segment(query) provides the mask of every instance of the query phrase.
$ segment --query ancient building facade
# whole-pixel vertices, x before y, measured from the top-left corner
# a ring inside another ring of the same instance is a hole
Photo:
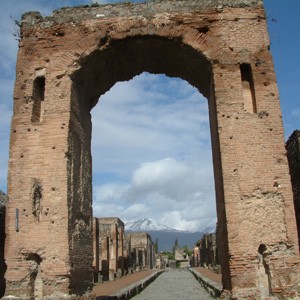
[[[200,266],[200,246],[198,242],[197,242],[195,246],[194,244],[193,250],[193,254],[191,262],[191,266],[193,267],[197,267]]]
[[[186,268],[190,266],[190,258],[186,252],[182,248],[178,247],[174,247],[174,254],[177,268]]]
[[[286,144],[288,159],[289,165],[292,184],[292,188],[294,197],[294,203],[298,233],[298,239],[300,242],[300,132],[299,130],[295,130],[289,138]],[[299,243],[299,247],[300,249],[300,245]]]
[[[198,261],[199,265],[213,269],[214,268],[218,265],[219,265],[219,256],[218,251],[216,234],[214,233],[209,233],[211,234],[206,234],[198,241],[197,246],[199,252]]]
[[[299,295],[300,263],[293,198],[287,162],[278,92],[267,30],[265,12],[261,0],[174,0],[156,1],[136,4],[127,3],[94,7],[65,8],[54,12],[52,16],[44,18],[37,12],[23,15],[16,73],[13,116],[11,130],[8,188],[9,202],[7,206],[5,255],[8,268],[6,274],[6,294],[22,298],[58,295],[83,295],[90,292],[93,282],[92,203],[91,110],[97,103],[99,98],[118,81],[128,80],[145,71],[155,74],[159,73],[182,78],[198,89],[207,99],[209,107],[219,232],[224,297],[239,299],[258,299],[259,295],[269,294],[284,298]],[[261,278],[266,273],[267,280]]]
[[[94,281],[97,282],[103,280],[113,280],[117,277],[121,277],[124,272],[124,224],[119,218],[113,217],[106,218],[93,218],[93,246],[94,258],[93,262],[94,274]]]
[[[126,238],[128,247],[128,255],[129,265],[133,270],[138,271],[146,269],[150,269],[154,268],[156,262],[155,257],[155,247],[150,235],[146,233],[142,232],[132,232],[126,234]]]

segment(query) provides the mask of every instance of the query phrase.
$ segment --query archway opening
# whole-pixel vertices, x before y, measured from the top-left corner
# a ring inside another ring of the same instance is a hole
[[[127,82],[119,82],[107,93],[101,97],[99,103],[92,111],[93,134],[92,138],[93,176],[93,215],[104,217],[117,216],[126,222],[147,218],[176,229],[181,230],[204,232],[215,227],[216,218],[212,158],[207,100],[194,88],[185,81],[178,78],[170,78],[163,75],[155,75],[147,73],[142,74]]]
[[[74,139],[72,148],[76,148],[76,157],[71,164],[73,185],[69,204],[69,208],[75,218],[70,223],[71,228],[78,224],[76,215],[89,216],[91,208],[91,202],[85,201],[92,198],[91,138],[91,110],[97,103],[99,98],[112,88],[117,82],[130,80],[135,76],[145,72],[152,74],[164,74],[169,77],[177,77],[185,80],[199,91],[208,101],[214,165],[214,174],[216,193],[218,217],[218,221],[222,228],[219,233],[221,242],[220,246],[223,252],[227,253],[227,232],[225,219],[224,202],[220,156],[218,142],[217,117],[214,99],[214,89],[212,77],[211,65],[204,55],[190,46],[177,39],[167,39],[155,36],[138,36],[116,41],[106,41],[105,47],[101,42],[98,49],[86,57],[79,59],[79,68],[72,76],[73,83],[72,94],[72,110],[73,114],[71,139]],[[228,270],[228,261],[225,254],[221,259],[222,269]],[[79,247],[79,240],[75,241],[72,236],[71,244],[74,248]],[[78,212],[72,203],[82,203]],[[230,290],[230,281],[222,284]]]

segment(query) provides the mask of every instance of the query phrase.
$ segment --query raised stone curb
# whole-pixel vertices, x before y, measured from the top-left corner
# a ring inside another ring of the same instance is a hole
[[[197,280],[212,296],[216,297],[220,297],[223,289],[222,285],[215,282],[208,278],[202,274],[190,268],[190,272],[194,275]]]
[[[115,293],[110,296],[99,296],[95,299],[98,300],[112,300],[110,299],[119,300],[123,300],[130,299],[139,293],[144,289],[151,283],[163,272],[165,271],[161,270],[154,273],[153,273],[139,281],[122,289]]]

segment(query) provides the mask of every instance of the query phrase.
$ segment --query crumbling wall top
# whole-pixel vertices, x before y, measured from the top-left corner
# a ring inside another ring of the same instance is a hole
[[[300,130],[295,130],[288,139],[286,143],[287,148],[288,147],[292,144],[293,144],[297,143],[299,148],[300,148]]]
[[[139,3],[121,2],[116,4],[90,5],[85,5],[74,7],[66,7],[54,11],[51,16],[42,17],[40,13],[36,12],[28,12],[22,15],[22,24],[27,26],[32,26],[37,23],[43,23],[43,27],[49,27],[55,24],[59,24],[73,22],[77,23],[78,22],[89,19],[115,17],[141,16],[150,17],[156,14],[161,13],[184,12],[200,11],[209,8],[222,9],[228,7],[236,8],[249,7],[260,7],[263,5],[262,0],[152,0],[147,2]]]

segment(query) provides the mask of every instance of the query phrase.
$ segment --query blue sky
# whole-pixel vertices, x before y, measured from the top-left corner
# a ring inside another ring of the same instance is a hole
[[[189,84],[179,79],[144,73],[128,82],[119,82],[100,99],[99,103],[93,110],[93,136],[92,140],[93,166],[94,214],[98,216],[117,216],[126,221],[147,217],[174,228],[188,230],[199,230],[215,224],[216,220],[211,154],[207,108],[207,101]],[[300,19],[298,15],[300,8],[300,0],[265,0],[271,44],[280,95],[286,139],[296,129],[300,129],[300,98],[298,90],[300,83],[300,58],[299,54],[300,42]],[[91,4],[91,0],[62,0],[58,1],[38,0],[1,0],[0,23],[0,108],[2,115],[0,119],[0,189],[6,192],[6,184],[10,120],[12,115],[13,97],[13,86],[15,78],[15,66],[18,46],[15,35],[17,29],[13,20],[18,20],[23,12],[35,10],[39,11],[44,15],[49,15],[55,9],[65,6],[73,6],[81,4]]]

